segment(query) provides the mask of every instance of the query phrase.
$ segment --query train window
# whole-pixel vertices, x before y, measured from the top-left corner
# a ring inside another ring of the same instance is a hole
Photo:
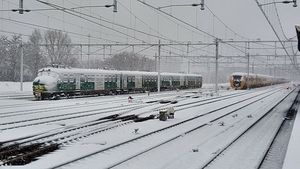
[[[73,83],[75,82],[74,74],[70,74],[69,81]]]
[[[85,77],[81,75],[80,78],[80,82],[84,82],[85,81]]]
[[[95,77],[94,75],[90,75],[89,78],[88,82],[89,81],[90,82],[94,82],[95,80],[94,81]]]
[[[132,80],[132,82],[135,82],[135,77],[133,75]]]

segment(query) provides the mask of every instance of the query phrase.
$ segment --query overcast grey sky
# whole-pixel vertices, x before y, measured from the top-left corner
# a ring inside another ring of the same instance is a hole
[[[256,3],[255,0],[225,0],[221,1],[217,0],[206,0],[205,4],[208,8],[200,11],[200,7],[176,6],[161,9],[161,10],[194,26],[206,32],[221,38],[230,37],[231,39],[234,34],[227,29],[226,33],[226,26],[240,35],[250,39],[254,39],[258,38],[267,40],[274,39],[274,34]],[[157,34],[156,30],[161,34],[173,40],[186,40],[191,41],[190,34],[194,32],[194,37],[200,32],[192,28],[175,20],[170,21],[170,17],[150,8],[136,0],[119,0],[118,13],[113,13],[111,8],[96,7],[76,9],[76,11],[95,17],[106,19],[125,26],[152,34]],[[89,28],[100,33],[112,33],[122,37],[124,36],[114,31],[110,32],[104,28],[100,30],[100,26],[94,23],[84,21],[77,17],[69,17],[72,15],[56,10],[51,11],[42,11],[26,13],[22,15],[11,12],[0,12],[2,18],[10,19],[40,26],[64,30],[77,31],[81,28],[83,36]],[[291,4],[277,4],[278,12],[284,30],[289,37],[295,36],[295,25],[300,23],[300,11],[299,7],[293,8]],[[103,0],[99,1],[93,0],[43,0],[46,2],[70,9],[71,8],[82,6],[99,6],[113,3],[113,0]],[[154,7],[162,7],[168,5],[179,5],[196,3],[200,3],[200,0],[154,0],[150,1],[144,0],[144,2]],[[24,26],[15,24],[12,28],[12,21],[6,21],[1,19],[1,30],[27,34],[31,33],[30,29],[24,31]],[[34,0],[24,0],[24,8],[34,10],[39,9],[52,8]],[[12,9],[18,8],[19,0],[1,0],[1,10]],[[33,28],[39,28],[33,25],[25,25],[25,27],[29,26]],[[104,25],[113,27],[111,24],[101,23]],[[264,3],[269,1],[264,0],[259,0]],[[122,30],[120,27],[114,27],[118,30]],[[217,17],[225,24],[221,24]],[[270,15],[275,17],[276,13]],[[135,33],[128,31],[129,34]],[[179,33],[186,35],[177,35]],[[150,33],[150,29],[154,30]],[[188,28],[188,30],[182,27]]]
[[[182,43],[213,43],[214,37],[229,41],[252,40],[278,40],[269,24],[263,14],[260,10],[255,0],[205,0],[205,10],[200,10],[200,7],[182,6],[176,6],[165,8],[161,8],[161,12],[146,5],[147,4],[156,8],[172,5],[180,5],[196,3],[200,3],[200,0],[143,0],[144,4],[135,0],[118,0],[118,12],[114,13],[112,8],[96,7],[108,4],[112,4],[114,0],[42,0],[44,1],[67,9],[65,12],[58,10],[39,10],[42,9],[54,9],[54,8],[34,0],[24,0],[24,8],[32,10],[31,12],[21,15],[16,12],[2,11],[19,8],[19,0],[1,0],[0,5],[0,29],[1,35],[11,36],[13,33],[22,34],[23,40],[32,33],[33,29],[39,29],[42,31],[49,29],[55,29],[65,31],[71,36],[73,43],[83,44],[92,43],[110,44],[123,43],[142,43],[149,44],[158,43],[158,38],[163,43],[171,43],[171,41],[176,41]],[[273,5],[267,5],[263,6],[270,21],[275,21],[279,18],[282,25],[275,25],[277,28],[282,27],[285,33],[288,38],[295,37],[295,25],[300,25],[300,11],[299,6],[295,8],[292,4],[276,4],[278,14]],[[214,55],[215,51],[215,46],[208,47],[203,50],[198,50],[200,47],[192,49],[186,46],[165,46],[162,55]],[[157,48],[149,47],[130,47],[129,46],[106,48],[103,52],[101,51],[101,47],[94,48],[93,52],[97,53],[98,51],[112,54],[125,50],[133,50],[149,56],[157,54]],[[231,55],[233,56],[244,55],[243,51],[230,47],[220,46],[220,55]],[[260,3],[275,2],[272,0],[259,0]],[[274,50],[263,50],[269,54],[274,54]],[[261,53],[261,50],[250,51],[256,53]],[[68,9],[77,8],[73,12]],[[243,46],[238,49],[244,49]]]

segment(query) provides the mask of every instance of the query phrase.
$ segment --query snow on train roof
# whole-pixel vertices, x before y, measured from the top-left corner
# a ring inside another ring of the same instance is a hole
[[[90,73],[98,73],[115,74],[121,74],[121,72],[119,71],[112,70],[96,69],[88,69],[72,68],[60,68],[46,67],[48,68],[43,68],[39,70],[39,72],[42,71],[51,71],[59,73],[78,73],[82,74],[83,72],[83,74]]]
[[[59,73],[70,73],[91,74],[101,73],[106,74],[119,74],[136,75],[145,75],[154,76],[158,74],[158,72],[151,72],[133,71],[123,71],[113,70],[95,69],[90,69],[72,68],[60,68],[46,67],[48,68],[43,68],[38,71],[53,71]],[[174,73],[170,73],[162,72],[161,75],[178,76],[195,76],[202,77],[201,75],[197,74],[190,74]]]
[[[119,71],[122,72],[124,74],[133,74],[131,75],[135,74],[146,75],[151,75],[153,76],[158,74],[158,72],[150,72],[134,71]],[[185,75],[192,76],[197,76],[202,77],[201,75],[197,74],[188,74],[178,73],[174,73],[162,72],[159,74],[163,75],[174,76],[187,76]]]
[[[256,75],[261,77],[272,78],[284,78],[282,77],[278,77],[267,75],[257,74],[249,73],[250,76],[255,76]],[[235,76],[235,75],[239,76],[248,75],[248,73],[242,72],[235,72],[231,74],[231,76]]]

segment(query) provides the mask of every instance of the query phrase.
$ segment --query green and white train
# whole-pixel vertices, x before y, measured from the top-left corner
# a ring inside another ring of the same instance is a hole
[[[127,71],[106,70],[96,69],[61,68],[46,67],[48,68],[43,68],[38,71],[38,75],[33,82],[33,94],[38,100],[51,99],[58,99],[62,96],[66,96],[68,97],[78,95],[95,95],[120,94],[134,92],[157,91],[158,73],[156,72]],[[189,88],[202,88],[202,76],[197,74],[162,73],[161,74],[160,90],[184,89]]]

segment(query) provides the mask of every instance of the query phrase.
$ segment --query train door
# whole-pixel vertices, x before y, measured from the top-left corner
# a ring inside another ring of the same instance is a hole
[[[95,78],[95,90],[104,90],[104,75],[102,74],[98,75],[96,75]]]
[[[127,75],[123,75],[122,80],[123,78],[123,89],[127,89]]]
[[[80,90],[84,91],[88,89],[88,86],[87,81],[88,83],[87,75],[83,74],[80,74]]]
[[[75,74],[76,82],[76,90],[79,90],[80,92],[80,74]]]
[[[127,88],[130,89],[134,89],[135,87],[135,76],[128,76],[127,79],[128,84],[127,82]]]
[[[141,75],[137,75],[135,81],[135,88],[139,89],[142,88],[142,76]]]
[[[180,86],[185,86],[185,80],[184,76],[180,76]]]
[[[116,88],[119,89],[121,88],[121,82],[120,84],[121,77],[120,76],[122,75],[119,74],[114,75],[116,76],[116,86],[117,84]]]

